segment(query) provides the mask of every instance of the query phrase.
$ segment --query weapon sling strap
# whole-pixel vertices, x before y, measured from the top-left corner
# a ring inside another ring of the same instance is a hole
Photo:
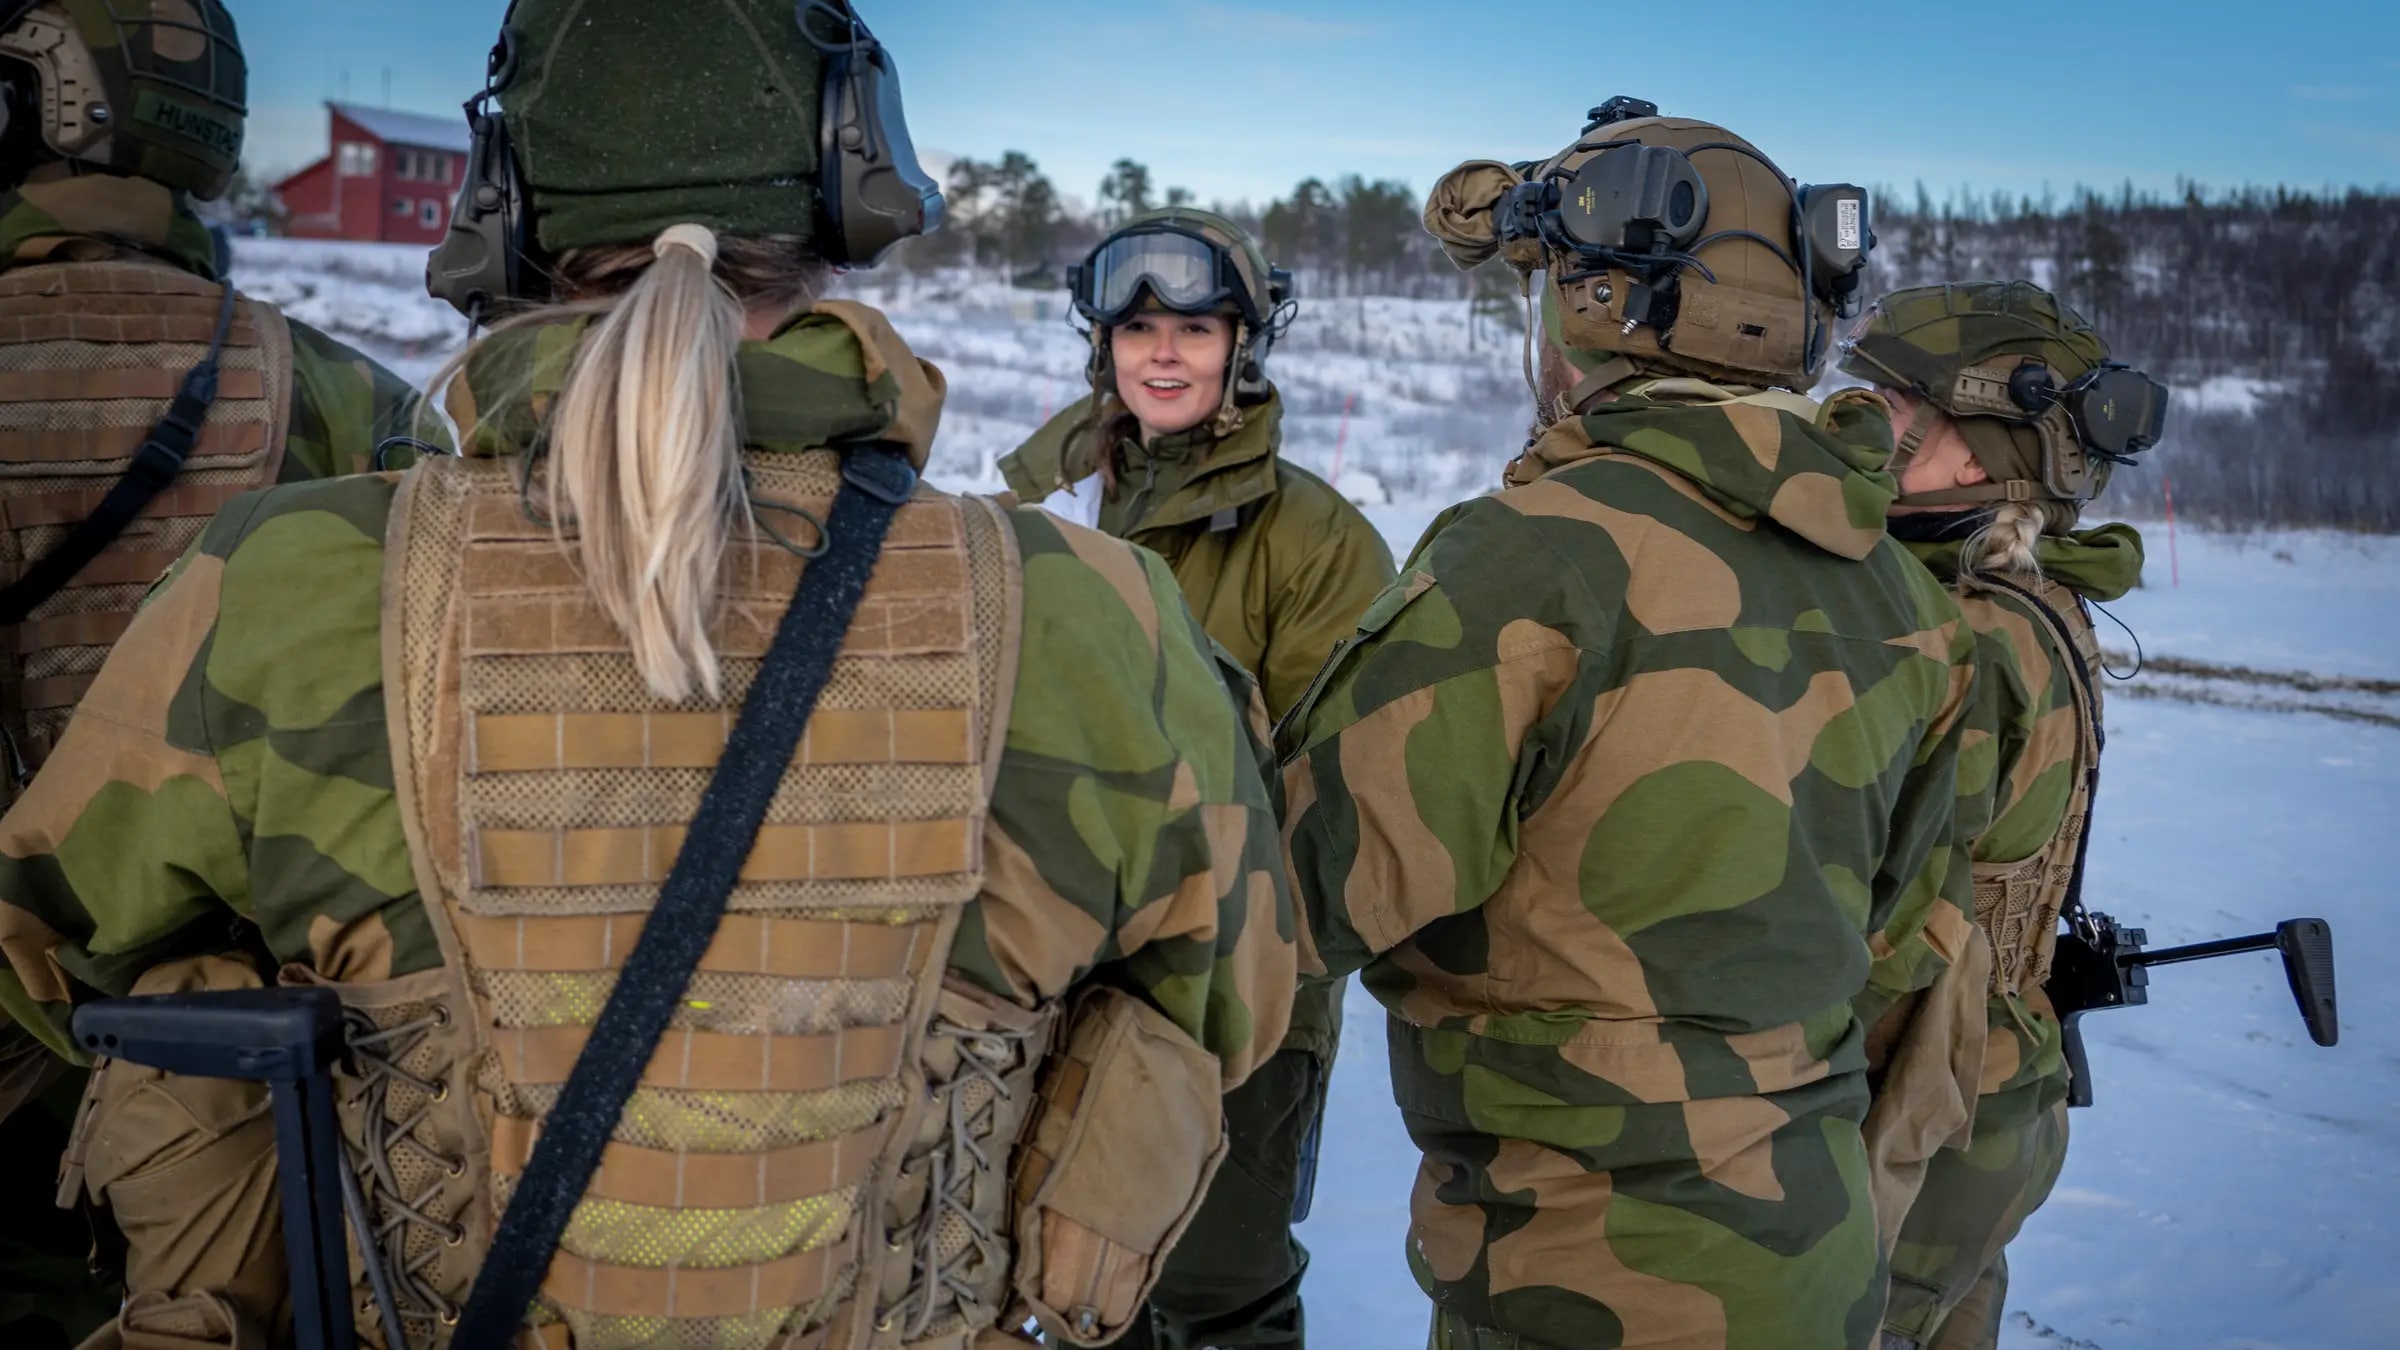
[[[127,468],[92,511],[0,593],[0,626],[18,625],[87,566],[180,474],[196,443],[202,426],[218,394],[219,364],[233,320],[236,292],[226,281],[207,354],[188,371],[166,412],[145,437]]]
[[[845,449],[841,485],[825,527],[826,551],[806,566],[652,910],[539,1136],[473,1286],[452,1344],[453,1350],[505,1350],[518,1331],[574,1210],[693,973],[710,944],[773,798],[835,663],[892,520],[915,486],[915,474],[903,458],[876,444]]]

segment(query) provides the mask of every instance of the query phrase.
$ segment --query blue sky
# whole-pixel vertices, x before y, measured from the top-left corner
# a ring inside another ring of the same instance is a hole
[[[1864,0],[1841,4],[1600,0],[1523,0],[1515,5],[1345,0],[1247,4],[1189,0],[861,0],[862,11],[899,57],[916,142],[930,152],[990,157],[1012,147],[1030,152],[1068,195],[1088,200],[1110,161],[1129,154],[1205,199],[1269,199],[1306,175],[1398,177],[1420,191],[1460,158],[1534,158],[1568,143],[1588,106],[1621,91],[1730,125],[1805,180],[2063,194],[2077,183],[2168,188],[2180,176],[2211,184],[2400,185],[2400,5],[2386,0],[2094,0],[1979,6]],[[503,0],[231,0],[252,58],[252,160],[262,172],[294,168],[323,151],[322,99],[382,102],[388,68],[392,106],[449,115],[477,84]]]

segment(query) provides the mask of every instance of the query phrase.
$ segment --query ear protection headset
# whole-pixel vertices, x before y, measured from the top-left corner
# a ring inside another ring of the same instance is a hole
[[[2043,441],[2042,486],[2059,499],[2082,502],[2097,494],[2096,478],[2088,460],[2125,466],[2162,438],[2169,393],[2163,384],[2122,362],[2106,361],[2062,387],[2051,367],[2029,358],[2009,369],[1981,365],[1960,370],[1947,391],[1935,391],[1934,403],[1959,416],[1981,415],[2035,428]]]
[[[939,228],[944,204],[939,188],[920,166],[906,127],[895,62],[845,0],[799,0],[793,18],[801,36],[824,57],[819,126],[818,217],[811,244],[819,257],[837,266],[870,267],[897,243]],[[428,258],[427,290],[480,324],[498,304],[548,299],[547,262],[533,237],[527,188],[501,115],[492,103],[516,74],[518,37],[506,18],[487,64],[487,86],[464,105],[471,133],[466,177],[445,238]]]
[[[1862,309],[1866,259],[1874,244],[1865,189],[1850,185],[1798,185],[1763,155],[1737,142],[1717,141],[1680,149],[1624,140],[1583,141],[1567,153],[1597,150],[1571,171],[1553,169],[1510,190],[1494,211],[1500,241],[1538,239],[1551,253],[1574,260],[1585,270],[1561,278],[1568,283],[1605,271],[1620,271],[1631,280],[1624,311],[1628,330],[1647,323],[1663,334],[1672,328],[1678,305],[1678,275],[1688,267],[1716,280],[1696,254],[1718,240],[1740,236],[1765,247],[1801,276],[1806,294],[1847,319]],[[1753,159],[1774,174],[1791,195],[1794,254],[1750,230],[1730,230],[1702,236],[1709,211],[1708,187],[1690,159],[1706,151],[1730,151]],[[1658,116],[1657,106],[1647,101],[1620,95],[1591,110],[1585,137],[1614,123]],[[1805,353],[1808,370],[1817,369],[1829,336],[1811,321]]]

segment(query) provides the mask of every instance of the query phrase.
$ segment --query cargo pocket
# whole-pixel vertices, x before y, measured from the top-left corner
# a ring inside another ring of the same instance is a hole
[[[261,1083],[174,1075],[120,1060],[105,1060],[96,1068],[70,1166],[79,1166],[88,1193],[107,1208],[127,1243],[126,1285],[135,1301],[118,1325],[131,1346],[142,1337],[176,1333],[210,1345],[209,1336],[233,1337],[235,1325],[274,1326],[283,1316],[288,1294],[268,1087]],[[143,994],[255,988],[261,981],[245,962],[211,957],[171,963],[146,973],[131,992]]]
[[[1016,1292],[1051,1339],[1088,1347],[1114,1340],[1132,1325],[1173,1246],[1195,1213],[1225,1153],[1219,1061],[1155,1008],[1121,991],[1100,988],[1081,997],[1060,1052],[1045,1066],[1040,1107],[1016,1166]]]

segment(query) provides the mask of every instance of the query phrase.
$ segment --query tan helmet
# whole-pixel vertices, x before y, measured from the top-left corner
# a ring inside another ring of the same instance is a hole
[[[223,194],[238,166],[246,116],[246,65],[233,20],[218,0],[0,0],[0,82],[8,83],[9,116],[30,115],[38,119],[40,142],[49,155],[159,182],[206,200]],[[21,177],[24,165],[11,165],[12,176]]]
[[[1809,187],[1796,184],[1752,144],[1713,122],[1657,115],[1654,105],[1620,97],[1600,106],[1575,143],[1545,161],[1512,165],[1486,160],[1463,163],[1438,183],[1426,207],[1426,225],[1460,267],[1472,268],[1498,253],[1523,275],[1543,272],[1550,338],[1588,375],[1608,383],[1639,374],[1690,374],[1733,383],[1806,387],[1831,348],[1834,318],[1854,311],[1871,237],[1865,191],[1849,185]]]

